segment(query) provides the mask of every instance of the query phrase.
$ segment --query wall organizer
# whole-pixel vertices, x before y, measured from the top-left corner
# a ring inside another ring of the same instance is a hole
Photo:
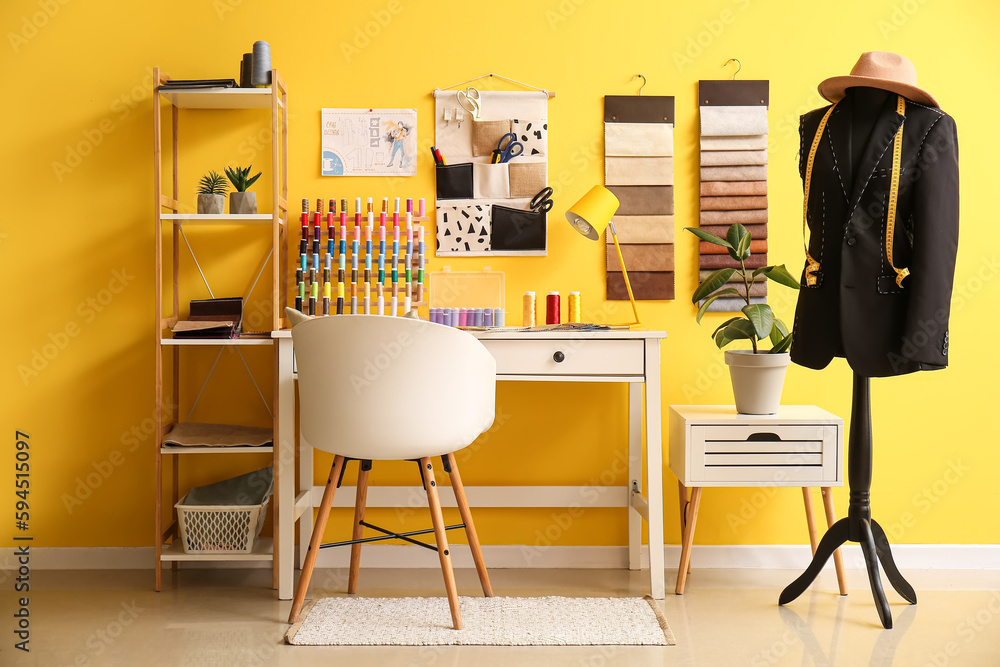
[[[767,266],[767,163],[769,84],[767,80],[737,80],[699,80],[699,100],[701,123],[700,152],[700,228],[724,239],[730,225],[737,223],[743,224],[752,236],[751,256],[746,262],[747,269]],[[702,241],[699,245],[699,281],[703,280],[714,270],[727,267],[739,268],[739,262],[731,258],[722,247]],[[742,297],[725,297],[714,300],[708,311],[737,312],[746,304]],[[766,299],[766,281],[760,281],[751,288],[751,303],[764,303]],[[722,288],[734,287],[743,294],[745,287],[734,274],[733,280]]]
[[[673,96],[604,96],[605,184],[621,202],[613,220],[636,300],[674,300],[674,165],[673,134],[675,105]],[[611,238],[606,237],[607,300],[629,300],[621,269]]]
[[[471,86],[453,90],[485,77],[496,77],[522,85],[526,85],[498,75],[489,74],[435,92],[435,145],[445,162],[436,166],[436,256],[543,256],[547,254],[547,217],[546,212],[531,210],[529,201],[548,184],[548,99],[555,95],[542,89],[527,91],[481,91]],[[514,147],[502,162],[493,155],[498,146],[507,148]]]

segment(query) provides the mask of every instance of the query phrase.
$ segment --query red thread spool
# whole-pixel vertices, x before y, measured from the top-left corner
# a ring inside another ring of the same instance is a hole
[[[549,292],[546,298],[546,324],[560,324],[560,296],[558,291],[552,291],[554,292]]]

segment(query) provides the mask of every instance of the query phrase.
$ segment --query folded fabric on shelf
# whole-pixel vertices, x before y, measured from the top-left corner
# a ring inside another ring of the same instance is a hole
[[[612,185],[607,187],[616,197],[621,202],[616,215],[670,215],[674,214],[673,186],[616,186]]]
[[[723,211],[754,210],[767,209],[767,195],[763,196],[731,196],[715,197],[701,196],[700,201],[701,211]]]
[[[629,123],[607,122],[605,126],[605,156],[673,156],[673,124],[667,123]]]
[[[672,244],[620,244],[621,249],[625,264],[631,275],[631,271],[639,271],[658,272],[674,270],[674,253]],[[622,270],[615,247],[613,243],[606,243],[606,269],[609,272]]]
[[[605,185],[641,185],[664,186],[673,185],[674,178],[673,157],[615,157],[607,156],[605,160]]]
[[[630,269],[628,274],[634,297],[638,300],[671,300],[675,298],[674,287],[674,272],[652,272],[634,271]],[[628,295],[622,272],[608,272],[606,282],[606,300],[628,301]]]
[[[749,224],[739,223],[744,225],[745,229],[751,234],[752,241],[767,239],[767,224]],[[700,229],[707,232],[722,238],[726,238],[730,225],[700,225]]]
[[[740,268],[740,262],[731,258],[728,254],[721,254],[717,255],[699,255],[699,268],[705,269],[732,268]],[[767,261],[766,254],[761,254],[757,255],[753,255],[744,261],[746,268],[759,268],[767,266]],[[626,257],[626,265],[629,266],[628,261]]]
[[[766,135],[768,131],[767,106],[700,106],[701,136],[727,136]]]
[[[619,243],[624,244],[630,243],[635,244],[673,243],[675,238],[674,229],[674,216],[670,215],[656,216],[625,216],[617,215],[612,218],[617,234]]]
[[[701,167],[700,171],[701,181],[766,181],[767,177],[767,167],[764,165],[741,165],[739,166],[717,166]]]
[[[767,195],[767,181],[707,181],[700,184],[700,194],[703,196],[742,196]]]
[[[707,309],[708,312],[739,312],[747,305],[745,300],[740,297],[722,297],[712,302]],[[760,297],[755,297],[751,296],[750,300],[751,304],[766,304],[766,298]]]
[[[768,141],[767,135],[751,135],[749,136],[702,136],[700,139],[700,149],[703,151],[737,151],[760,150],[767,149]]]
[[[753,151],[748,150],[744,151],[701,151],[701,166],[752,165],[764,165],[768,163],[767,150],[761,150]]]
[[[728,254],[728,250],[726,247],[713,244],[702,240],[699,244],[699,253],[703,255]],[[767,239],[756,240],[752,238],[750,246],[751,256],[758,253],[767,253]]]
[[[739,223],[744,225],[755,224],[763,224],[768,222],[768,211],[765,209],[757,210],[710,211],[700,211],[700,226],[713,225],[730,225],[735,223]]]

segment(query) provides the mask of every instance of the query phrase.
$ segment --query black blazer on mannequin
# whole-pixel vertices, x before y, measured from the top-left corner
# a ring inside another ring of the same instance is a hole
[[[959,202],[957,133],[954,120],[939,109],[905,100],[905,118],[896,112],[897,94],[884,92],[884,103],[871,111],[878,116],[866,125],[873,128],[857,164],[852,157],[852,131],[857,89],[848,89],[846,96],[832,112],[815,157],[807,217],[810,231],[809,252],[821,265],[819,284],[807,287],[803,273],[795,316],[792,361],[815,370],[825,368],[834,356],[845,357],[856,374],[868,377],[890,376],[946,367],[949,343],[948,322],[957,250]],[[885,244],[894,137],[903,124],[903,136],[893,263],[911,272],[900,287],[886,257]],[[804,179],[806,158],[826,106],[803,115],[800,124],[800,174]]]

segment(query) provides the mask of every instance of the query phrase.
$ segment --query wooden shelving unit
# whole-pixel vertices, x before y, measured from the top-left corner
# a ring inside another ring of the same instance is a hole
[[[221,225],[271,226],[270,255],[260,265],[257,277],[263,277],[267,262],[271,263],[270,282],[271,330],[280,329],[283,307],[287,300],[286,278],[288,197],[288,133],[287,86],[277,70],[271,70],[272,86],[268,88],[160,90],[160,86],[171,79],[157,67],[154,71],[153,111],[154,127],[155,231],[155,296],[155,420],[159,440],[155,455],[155,589],[162,590],[162,564],[169,561],[175,568],[180,561],[273,561],[274,587],[278,588],[279,549],[275,550],[273,539],[259,539],[252,554],[231,554],[209,555],[185,553],[179,540],[176,512],[173,508],[180,496],[179,479],[180,459],[207,454],[249,455],[267,453],[272,454],[276,490],[282,484],[294,483],[294,461],[282,460],[277,446],[255,447],[182,447],[159,444],[177,422],[180,403],[180,355],[185,347],[246,347],[270,346],[277,365],[276,350],[272,338],[210,339],[172,339],[169,330],[180,318],[179,279],[178,273],[184,228]],[[226,110],[256,109],[266,111],[272,138],[270,162],[272,206],[270,212],[248,215],[181,213],[179,185],[179,109],[203,110],[207,113],[220,113]],[[164,456],[172,468],[170,487],[170,520],[165,520]],[[170,174],[165,174],[163,130],[165,122],[170,122]],[[170,270],[170,313],[164,313],[164,269]],[[279,494],[275,493],[271,501],[276,536],[279,524]],[[164,258],[164,236],[172,234],[172,248]],[[170,387],[165,380],[165,363],[172,369]],[[273,421],[274,442],[278,444],[278,425],[276,417]],[[270,389],[273,405],[277,406],[276,383]],[[164,116],[169,104],[169,121]]]

